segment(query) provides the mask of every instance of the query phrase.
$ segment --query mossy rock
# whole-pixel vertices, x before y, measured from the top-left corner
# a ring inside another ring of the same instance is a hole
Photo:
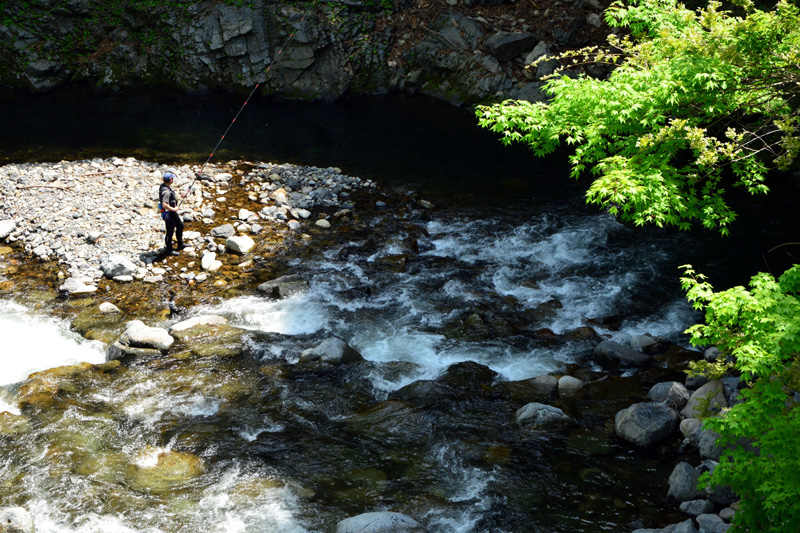
[[[138,492],[158,494],[165,494],[178,489],[186,487],[194,480],[204,474],[206,470],[204,462],[201,458],[191,454],[172,451],[160,451],[148,449],[144,451],[142,461],[148,461],[144,464],[132,464],[128,466],[126,474],[129,488]],[[146,457],[154,454],[156,457]]]
[[[92,365],[88,363],[82,363],[77,365],[58,367],[30,375],[27,381],[21,385],[19,392],[19,404],[22,409],[33,407],[43,409],[53,407],[62,401],[60,395],[65,392],[71,392],[77,390],[71,380],[76,376],[91,369]]]
[[[30,423],[27,417],[21,415],[17,415],[7,412],[2,412],[0,415],[0,435],[17,435],[27,433],[30,429]]]
[[[96,307],[92,307],[85,310],[78,314],[72,321],[70,326],[73,331],[85,336],[89,331],[94,330],[109,331],[109,336],[115,333],[117,338],[122,330],[127,319],[123,318],[122,313],[102,313]],[[94,335],[101,335],[99,332]]]

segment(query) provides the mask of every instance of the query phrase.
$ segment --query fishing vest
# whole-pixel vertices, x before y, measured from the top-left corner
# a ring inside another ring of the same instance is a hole
[[[165,188],[169,190],[170,194],[169,199],[169,205],[174,208],[177,204],[177,200],[174,191],[166,184],[161,184],[159,188],[159,192],[158,196],[159,200],[158,204],[161,214],[162,220],[168,220],[170,212],[163,208],[162,202],[163,192]]]

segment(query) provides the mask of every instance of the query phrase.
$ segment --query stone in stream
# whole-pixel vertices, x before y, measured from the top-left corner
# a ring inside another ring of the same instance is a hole
[[[213,228],[210,233],[215,237],[228,238],[235,235],[236,231],[232,224],[226,224],[221,226]]]
[[[5,507],[0,510],[0,532],[7,533],[35,533],[34,523],[30,515],[27,510],[21,507]]]
[[[655,402],[664,402],[678,410],[682,409],[688,401],[690,396],[689,392],[684,385],[678,382],[673,381],[659,383],[653,386],[647,394],[648,399]]]
[[[101,268],[106,277],[113,279],[118,276],[134,275],[138,268],[129,258],[119,254],[111,254],[101,259]]]
[[[515,413],[514,420],[518,425],[524,428],[543,429],[561,426],[571,423],[572,419],[568,416],[559,408],[541,403],[531,402],[522,407]]]
[[[262,292],[273,298],[278,299],[286,298],[294,294],[307,290],[309,287],[309,283],[298,275],[290,274],[275,279],[258,285],[257,289]]]
[[[425,533],[427,530],[412,518],[407,515],[399,513],[386,511],[365,513],[348,518],[339,522],[336,527],[336,533]]]
[[[727,407],[727,401],[724,394],[724,387],[722,382],[718,380],[714,380],[703,385],[692,394],[681,413],[685,418],[702,418],[717,413],[723,408]]]
[[[103,314],[109,314],[120,313],[121,311],[117,306],[112,303],[108,302],[104,302],[99,305],[99,311]]]
[[[702,514],[712,513],[714,509],[714,504],[707,500],[703,499],[698,499],[696,500],[690,500],[681,503],[679,507],[682,512],[694,518]]]
[[[700,495],[697,485],[699,475],[696,469],[686,462],[680,462],[673,470],[668,480],[669,487],[667,497],[677,502],[682,502],[697,499]]]
[[[645,366],[651,361],[649,356],[620,344],[610,341],[603,341],[596,346],[594,351],[595,359],[601,366],[615,371],[626,368],[640,368]]]
[[[129,355],[134,356],[154,356],[161,355],[163,351],[169,350],[174,343],[174,339],[166,329],[146,326],[142,321],[136,320],[128,322],[126,329],[119,339],[106,350],[106,361],[116,360]]]
[[[319,360],[324,363],[333,364],[345,364],[359,362],[364,360],[360,353],[347,344],[344,340],[336,337],[331,337],[313,348],[308,349],[302,352],[298,361],[301,363]]]
[[[126,474],[128,485],[132,490],[143,493],[167,494],[175,490],[188,485],[193,480],[205,472],[204,460],[191,454],[172,451],[145,450],[139,460],[129,466]]]
[[[725,533],[729,530],[731,526],[725,523],[717,514],[707,513],[697,516],[696,520],[700,528],[700,532],[705,533]]]
[[[660,403],[652,402],[644,402],[635,404],[618,412],[615,417],[615,431],[620,438],[644,448],[648,448],[670,436],[679,425],[679,416],[676,411]]]
[[[558,391],[560,396],[571,396],[575,394],[584,387],[584,382],[581,380],[572,376],[564,375],[558,381]]]

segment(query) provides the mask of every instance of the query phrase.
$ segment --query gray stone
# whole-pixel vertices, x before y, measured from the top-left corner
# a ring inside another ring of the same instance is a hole
[[[588,15],[586,20],[588,24],[598,28],[602,25],[602,21],[601,17],[597,14],[593,13]]]
[[[119,343],[126,347],[152,349],[164,351],[170,349],[174,343],[174,339],[170,335],[166,329],[146,326],[141,320],[135,320],[128,323],[125,331],[119,339]]]
[[[703,354],[705,360],[710,362],[714,362],[723,355],[721,352],[715,345],[706,349]]]
[[[617,343],[610,341],[603,341],[596,346],[594,352],[595,359],[602,367],[615,370],[626,368],[640,368],[646,366],[650,361],[650,357],[642,353]]]
[[[226,224],[221,226],[216,227],[211,230],[211,235],[215,237],[228,238],[236,234],[235,228],[230,224]]]
[[[657,341],[652,337],[648,335],[634,335],[630,340],[630,345],[632,349],[644,349],[649,348],[656,345]]]
[[[348,518],[339,522],[336,527],[336,533],[425,533],[427,530],[412,518],[407,515],[399,513],[386,511],[365,513]]]
[[[71,296],[76,296],[90,294],[98,291],[96,286],[86,284],[82,279],[73,277],[68,279],[59,287],[59,291],[62,295]]]
[[[697,487],[697,483],[699,475],[696,469],[686,462],[680,462],[673,470],[668,480],[669,488],[667,496],[672,499],[678,502],[682,502],[697,499],[700,495]]]
[[[301,363],[312,361],[319,361],[330,364],[346,364],[359,362],[364,360],[360,353],[350,346],[342,339],[335,337],[330,337],[315,347],[303,351],[299,359]]]
[[[309,285],[307,281],[303,279],[298,275],[291,274],[277,278],[273,280],[258,285],[257,290],[266,294],[273,298],[279,299],[286,298],[292,295],[309,289]]]
[[[681,413],[686,418],[701,418],[709,416],[719,412],[722,408],[727,407],[727,401],[724,394],[723,384],[718,379],[705,384],[698,389],[690,396],[689,400]]]
[[[733,518],[736,512],[733,508],[729,507],[724,507],[719,513],[720,518],[721,518],[726,522],[730,522]]]
[[[559,380],[556,376],[550,375],[545,375],[541,376],[538,376],[529,380],[536,391],[544,395],[549,395],[557,389]]]
[[[515,414],[514,419],[517,424],[523,427],[530,427],[535,429],[544,428],[549,428],[555,426],[561,426],[572,422],[571,418],[565,414],[562,410],[549,405],[533,402],[527,404],[518,410]]]
[[[536,61],[539,58],[545,55],[549,54],[550,48],[548,44],[541,40],[525,58],[525,64],[529,65]]]
[[[685,521],[674,525],[673,529],[670,530],[670,533],[699,533],[695,527],[691,519]],[[666,531],[667,527],[663,530]]]
[[[537,65],[536,78],[540,79],[550,75],[560,66],[560,62],[556,59],[552,58],[541,62]]]
[[[27,510],[21,507],[5,507],[0,510],[0,530],[4,533],[35,533],[34,523],[30,515]]]
[[[660,403],[654,402],[644,402],[635,404],[618,412],[615,417],[615,431],[620,438],[642,447],[647,448],[669,437],[677,427],[679,422],[678,412]]]
[[[0,222],[0,239],[4,239],[10,235],[17,227],[15,220],[4,220]]]
[[[566,375],[561,377],[558,381],[558,391],[560,395],[575,395],[578,391],[584,387],[584,382],[577,378],[570,376]]]
[[[118,276],[132,275],[136,272],[138,267],[128,258],[122,255],[116,254],[112,254],[105,257],[101,261],[101,269],[107,277],[112,279]]]
[[[679,507],[682,512],[694,518],[702,514],[713,512],[714,508],[714,504],[707,500],[700,499],[699,499],[682,502]]]
[[[722,450],[721,446],[717,445],[717,441],[720,437],[719,434],[711,430],[705,429],[701,429],[699,435],[698,442],[697,444],[701,458],[706,459],[711,459],[717,461],[719,460]]]
[[[536,44],[535,38],[532,34],[528,33],[499,32],[491,36],[486,40],[487,52],[499,61],[506,61],[519,56],[533,48]]]
[[[673,381],[671,382],[665,382],[654,385],[647,394],[648,399],[655,402],[664,402],[678,410],[682,409],[688,401],[690,394],[684,385],[678,382]]]
[[[696,445],[699,438],[698,433],[702,427],[702,421],[698,419],[694,418],[688,418],[680,421],[680,430],[682,434]]]
[[[728,531],[731,526],[727,524],[716,514],[701,514],[696,518],[699,528],[699,533],[724,533]]]

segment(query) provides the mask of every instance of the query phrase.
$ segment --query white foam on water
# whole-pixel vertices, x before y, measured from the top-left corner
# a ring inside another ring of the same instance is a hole
[[[104,344],[97,341],[87,341],[69,330],[69,325],[66,321],[35,314],[26,307],[10,301],[0,300],[0,336],[3,340],[3,356],[0,365],[0,386],[16,383],[25,380],[32,373],[56,367],[84,362],[97,364],[105,361]]]
[[[255,297],[244,297],[231,299],[211,308],[214,313],[226,316],[230,321],[232,325],[246,329],[290,335],[310,334],[316,332],[325,327],[329,319],[328,315],[324,309],[310,301],[305,293],[298,293],[290,297],[278,300]]]

